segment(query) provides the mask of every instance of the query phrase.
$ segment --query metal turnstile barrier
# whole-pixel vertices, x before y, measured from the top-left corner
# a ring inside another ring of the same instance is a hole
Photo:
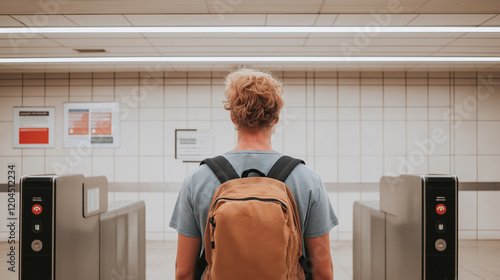
[[[458,178],[453,175],[402,175],[397,177],[383,176],[380,181],[380,202],[354,202],[353,253],[353,280],[454,280],[458,279]]]
[[[119,274],[124,279],[130,279],[145,280],[145,217],[145,205],[143,201],[121,201],[110,204],[107,212],[100,215],[100,260],[101,258],[100,279],[104,280],[111,279],[116,279]]]
[[[20,236],[20,259],[19,280],[84,280],[115,279],[120,276],[141,280],[145,280],[145,207],[143,201],[113,204],[108,208],[108,185],[105,177],[85,177],[81,175],[41,175],[37,176],[25,176],[21,179],[20,194],[21,200],[20,215],[21,219]]]

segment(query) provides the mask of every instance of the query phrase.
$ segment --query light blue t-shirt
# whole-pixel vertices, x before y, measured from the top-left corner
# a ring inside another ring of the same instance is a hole
[[[318,174],[305,165],[299,164],[284,182],[292,192],[297,205],[303,237],[317,237],[327,234],[332,228],[338,224],[338,220],[330,203],[324,186]],[[207,220],[209,208],[213,195],[221,182],[207,165],[201,165],[186,177],[181,188],[169,226],[176,229],[178,233],[190,237],[203,237]],[[227,152],[223,155],[231,164],[240,176],[244,170],[254,168],[267,174],[276,161],[281,157],[282,153],[266,151],[243,150]]]

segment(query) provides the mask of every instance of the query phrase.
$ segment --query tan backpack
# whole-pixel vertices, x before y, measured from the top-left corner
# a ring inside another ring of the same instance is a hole
[[[255,168],[244,171],[240,178],[229,162],[222,155],[214,158],[204,160],[201,164],[207,164],[217,176],[221,183],[214,195],[211,202],[204,236],[205,249],[197,266],[196,279],[200,279],[206,267],[205,279],[216,280],[247,280],[312,279],[310,272],[310,265],[302,253],[302,235],[297,208],[293,195],[287,186],[283,183],[294,168],[303,161],[286,156],[281,157],[274,165],[267,176]],[[251,173],[257,173],[261,177],[247,177]]]

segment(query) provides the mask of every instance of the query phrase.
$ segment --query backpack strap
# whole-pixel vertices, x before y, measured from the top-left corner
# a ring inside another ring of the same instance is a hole
[[[202,254],[198,260],[195,267],[195,277],[194,279],[198,280],[202,280],[203,273],[204,273],[206,268],[208,265],[208,263],[205,256],[205,249],[204,251],[203,249]]]
[[[208,158],[202,161],[199,165],[207,164],[211,170],[212,170],[219,180],[221,184],[225,183],[227,181],[234,179],[240,178],[236,171],[235,171],[233,167],[225,157],[221,156],[219,156],[212,158]],[[195,269],[195,280],[201,279],[201,278],[208,264],[206,260],[205,254],[205,250],[202,250],[202,253],[197,262]]]
[[[267,177],[279,180],[279,181],[284,182],[287,178],[289,175],[298,164],[304,164],[306,163],[302,160],[293,158],[289,156],[282,156],[273,166],[267,175]]]
[[[235,171],[233,167],[225,157],[221,156],[219,156],[212,158],[208,158],[204,160],[200,163],[200,165],[207,164],[215,174],[219,180],[221,184],[225,183],[227,181],[234,179],[240,178],[236,171]]]

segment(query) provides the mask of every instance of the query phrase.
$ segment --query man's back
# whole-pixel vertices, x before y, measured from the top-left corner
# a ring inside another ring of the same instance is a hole
[[[329,202],[327,194],[319,176],[308,167],[301,164],[295,168],[285,182],[291,191],[297,204],[303,237],[317,237],[328,233],[338,222]],[[209,209],[212,197],[220,183],[217,177],[208,166],[202,165],[187,177],[180,192],[178,201],[171,221],[170,226],[176,229],[179,233],[189,237],[203,237]],[[244,151],[231,151],[223,155],[231,164],[239,175],[245,170],[253,168],[267,174],[276,161],[283,155],[279,152],[242,150]]]

